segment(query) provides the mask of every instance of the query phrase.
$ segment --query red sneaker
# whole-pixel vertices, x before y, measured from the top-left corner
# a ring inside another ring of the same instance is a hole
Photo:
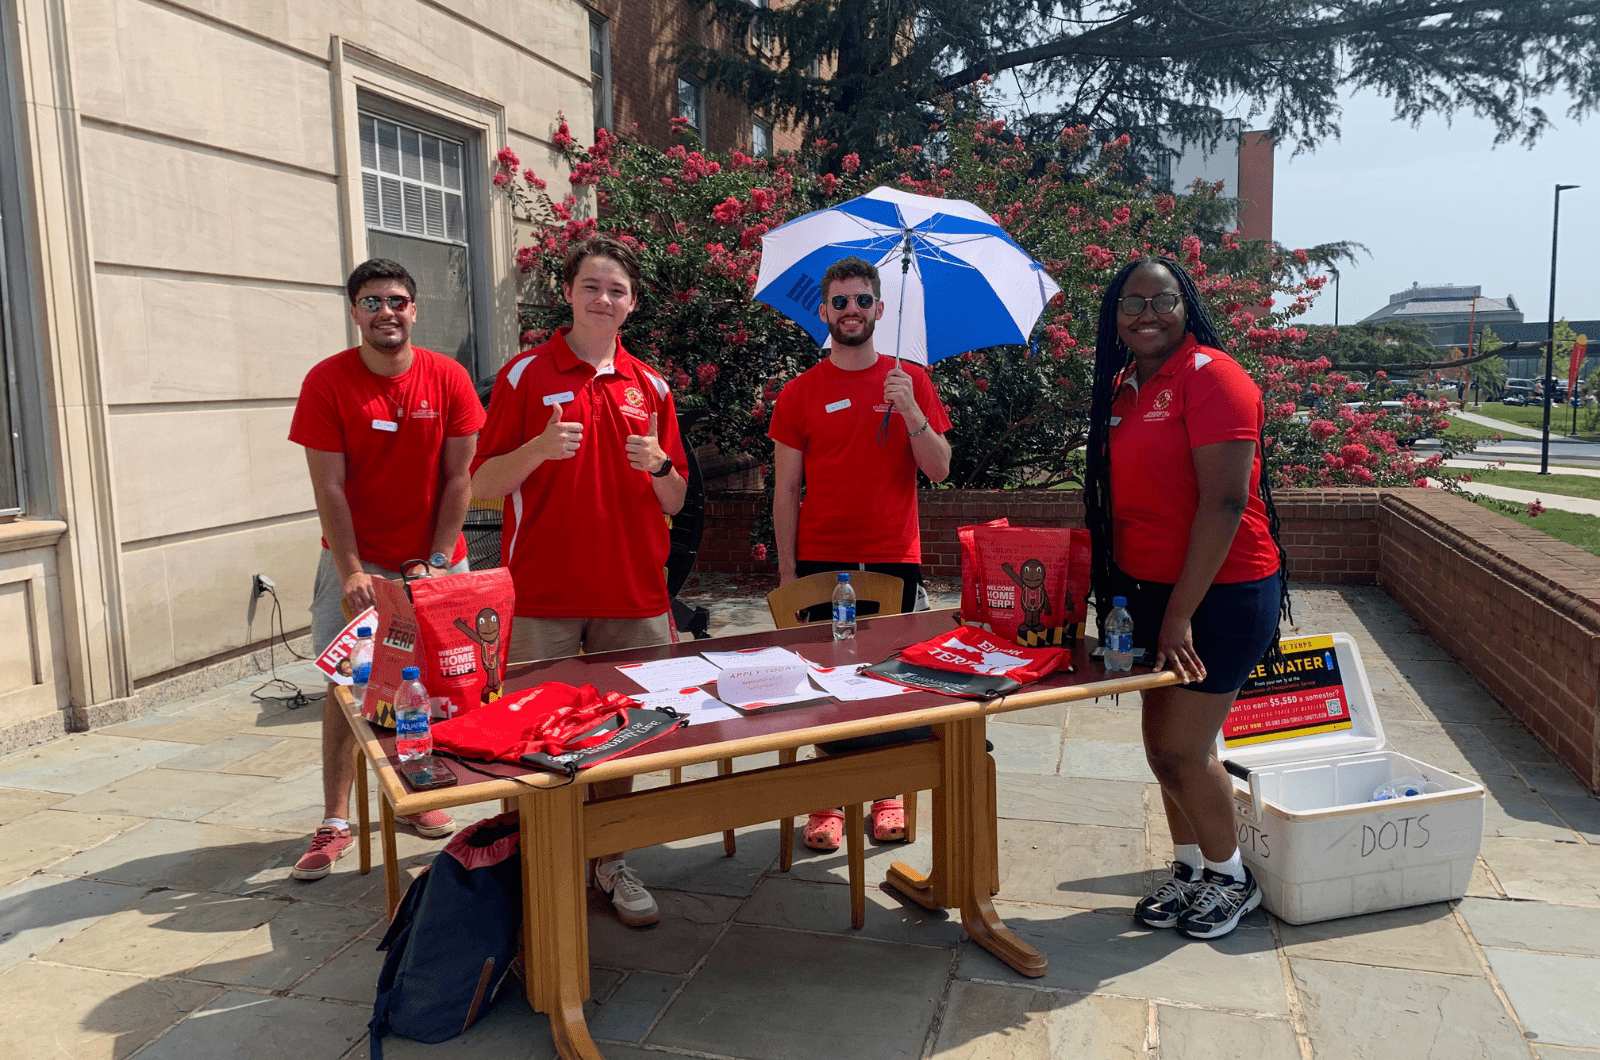
[[[332,826],[324,825],[317,829],[308,850],[297,862],[291,874],[293,878],[304,880],[316,880],[328,875],[336,861],[350,851],[353,841],[349,828],[337,829]]]
[[[402,816],[397,819],[408,824],[421,836],[427,838],[435,838],[451,834],[456,828],[453,818],[443,810],[433,810],[409,816]]]

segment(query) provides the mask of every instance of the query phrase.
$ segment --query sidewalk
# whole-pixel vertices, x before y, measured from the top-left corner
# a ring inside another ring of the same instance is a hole
[[[910,907],[873,885],[864,931],[849,929],[844,858],[798,850],[792,872],[777,872],[776,823],[742,830],[732,859],[714,835],[631,856],[664,908],[661,924],[631,931],[593,905],[591,1026],[608,1060],[708,1057],[741,1060],[1031,1060],[1035,1058],[1575,1060],[1600,1054],[1600,805],[1379,589],[1314,587],[1294,594],[1300,631],[1348,631],[1360,645],[1391,747],[1482,782],[1490,790],[1482,854],[1466,900],[1299,927],[1253,912],[1233,936],[1211,944],[1135,928],[1128,911],[1171,852],[1160,801],[1143,760],[1134,699],[1014,713],[989,726],[999,767],[1002,890],[995,903],[1007,923],[1051,958],[1047,977],[1025,980],[964,939],[958,921]],[[246,680],[127,723],[0,758],[0,992],[0,1056],[84,1060],[334,1060],[365,1057],[382,925],[382,876],[359,876],[353,854],[328,878],[308,885],[287,877],[320,815],[319,712],[252,701]],[[388,1038],[389,1060],[542,1060],[553,1056],[547,1022],[514,993],[464,1036],[436,1047]],[[697,587],[721,629],[745,629],[767,620],[755,589],[707,577]],[[928,827],[915,845],[868,845],[868,880],[880,880],[890,860],[928,865]],[[402,832],[398,844],[410,877],[443,845]],[[461,822],[496,811],[487,804],[457,812]],[[315,675],[303,664],[286,675],[310,687]]]

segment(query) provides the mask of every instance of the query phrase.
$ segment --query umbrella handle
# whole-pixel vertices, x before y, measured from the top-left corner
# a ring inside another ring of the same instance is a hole
[[[896,343],[894,356],[896,370],[901,366],[901,337],[903,330],[903,317],[905,286],[905,278],[909,273],[911,229],[906,229],[902,250],[902,283],[897,314]],[[889,426],[894,410],[892,401],[887,408],[879,430],[878,444],[883,445],[887,443]]]

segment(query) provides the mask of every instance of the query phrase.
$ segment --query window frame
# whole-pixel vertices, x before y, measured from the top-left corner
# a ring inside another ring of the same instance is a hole
[[[699,136],[703,145],[708,143],[708,117],[706,113],[707,91],[703,81],[680,72],[677,76],[677,85],[675,113],[677,117],[686,117],[683,113],[683,94],[686,86],[692,89],[695,95],[695,108],[697,121],[691,121],[689,127],[695,130]]]
[[[770,156],[774,153],[773,139],[774,135],[774,128],[773,123],[754,115],[751,122],[751,154],[757,157]],[[756,148],[756,134],[759,130],[766,137],[766,145],[764,150]]]
[[[589,20],[591,35],[598,29],[601,39],[600,63],[601,67],[598,76],[594,68],[595,52],[592,35],[590,52],[591,60],[591,90],[595,95],[596,127],[614,131],[614,93],[613,89],[611,23],[609,19],[591,10]],[[597,90],[594,83],[597,75],[600,83]]]
[[[394,122],[462,145],[461,179],[466,238],[461,242],[379,226],[381,232],[466,246],[471,290],[471,314],[474,342],[473,364],[465,366],[475,380],[499,368],[494,351],[496,334],[491,302],[494,278],[490,256],[489,206],[485,189],[489,177],[484,159],[487,144],[483,131],[363,86],[356,92],[356,140],[359,147],[359,121],[369,116]],[[352,182],[354,218],[360,237],[358,245],[367,249],[369,227],[364,212],[364,193],[359,176],[363,170],[358,151],[351,167],[358,178]]]

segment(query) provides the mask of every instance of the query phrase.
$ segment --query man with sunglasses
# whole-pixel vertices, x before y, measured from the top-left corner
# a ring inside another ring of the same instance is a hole
[[[781,585],[815,573],[866,569],[903,579],[902,612],[927,608],[922,582],[916,475],[920,471],[935,483],[949,474],[951,449],[944,436],[951,424],[925,368],[876,352],[872,335],[885,310],[877,268],[859,257],[846,257],[832,264],[822,277],[819,313],[832,335],[832,349],[824,360],[785,385],[775,405],[768,435],[774,440],[774,522]],[[814,813],[804,833],[807,845],[820,850],[837,849],[843,817],[834,810]],[[904,811],[898,799],[873,803],[873,832],[879,840],[904,839]]]
[[[356,615],[374,604],[373,577],[453,573],[468,570],[461,528],[470,498],[470,464],[485,415],[466,369],[451,358],[410,344],[417,313],[415,281],[403,266],[385,259],[372,259],[357,267],[347,281],[350,315],[361,335],[361,344],[320,362],[306,374],[288,437],[305,448],[323,536],[311,607],[313,650],[320,655],[346,623],[343,603]],[[322,743],[325,820],[291,874],[309,880],[324,877],[353,844],[347,819],[353,772],[354,737],[330,693],[324,700]],[[454,820],[440,810],[401,819],[427,838],[453,832]]]

